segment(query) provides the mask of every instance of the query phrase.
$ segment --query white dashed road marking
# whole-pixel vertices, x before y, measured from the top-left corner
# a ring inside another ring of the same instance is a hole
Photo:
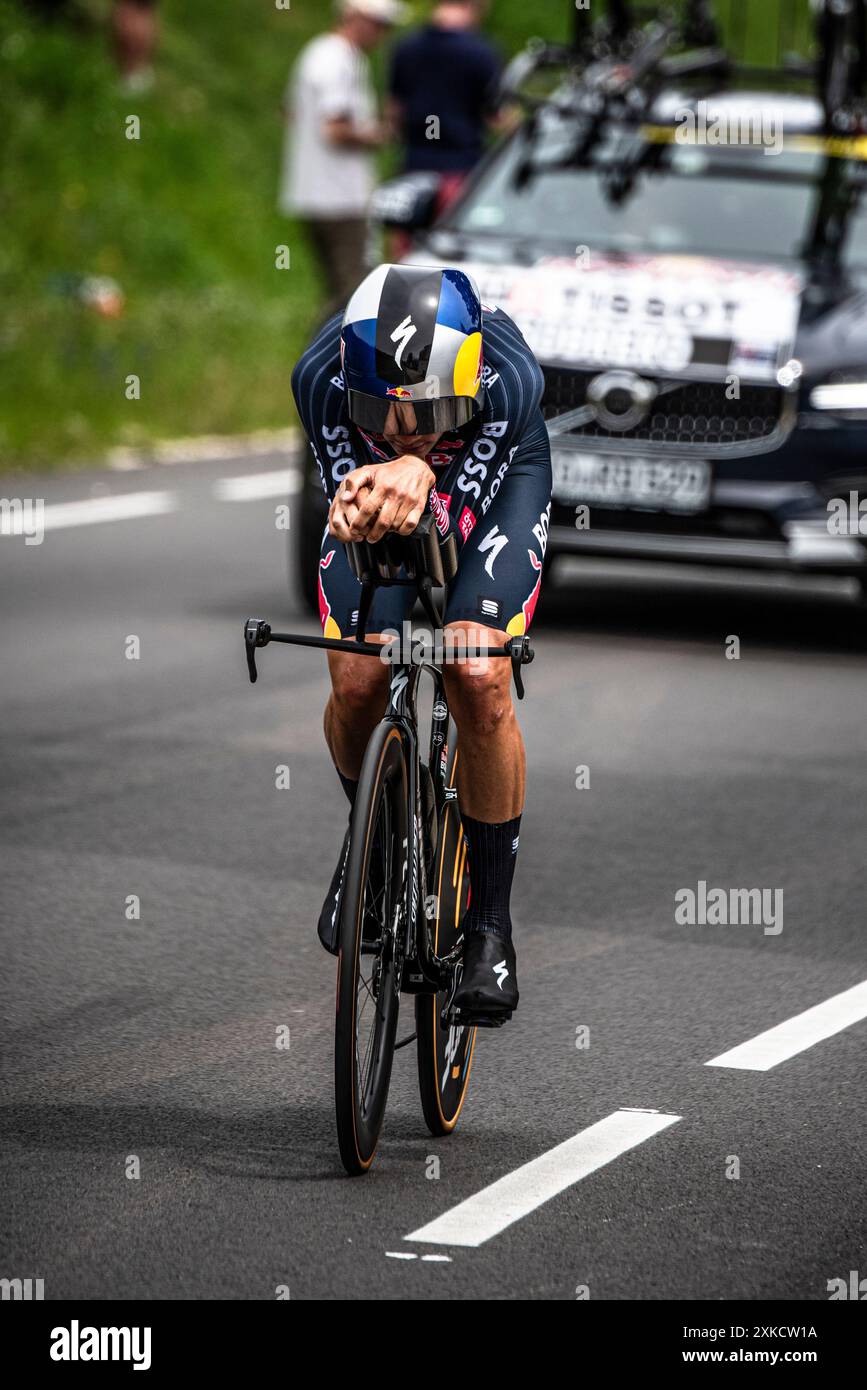
[[[385,1251],[385,1257],[402,1260],[416,1260],[420,1258],[416,1253],[408,1252],[401,1252]],[[423,1262],[452,1262],[451,1257],[443,1254],[427,1254],[420,1257]]]
[[[680,1116],[648,1112],[619,1110],[478,1192],[430,1223],[406,1236],[405,1240],[468,1247],[478,1247],[568,1188],[621,1155],[679,1121]]]
[[[163,514],[177,510],[178,500],[174,493],[167,491],[151,491],[120,494],[45,505],[40,523],[48,530],[133,519]],[[25,518],[22,512],[2,510],[0,514],[0,535],[20,535],[24,529]]]
[[[32,503],[27,507],[3,506],[0,510],[0,536],[32,535],[36,522],[44,531],[163,515],[178,510],[182,503],[179,495],[172,491],[160,490],[117,494],[68,502],[45,504],[40,512],[36,512]],[[296,467],[236,476],[215,480],[212,493],[219,501],[240,502],[295,495],[301,491],[304,477]]]
[[[218,479],[215,484],[214,495],[220,500],[237,502],[297,494],[302,488],[302,476],[298,469],[285,469]]]
[[[867,1017],[867,980],[758,1035],[709,1061],[704,1065],[747,1070],[766,1071]]]

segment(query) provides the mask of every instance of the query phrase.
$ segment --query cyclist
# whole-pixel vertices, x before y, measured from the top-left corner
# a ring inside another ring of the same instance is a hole
[[[379,539],[387,530],[409,535],[429,508],[442,535],[454,530],[460,550],[458,572],[449,589],[444,625],[468,645],[501,645],[529,628],[540,589],[550,513],[551,471],[549,442],[540,406],[543,374],[515,323],[502,311],[483,308],[473,279],[456,268],[385,264],[370,273],[352,295],[343,318],[334,316],[322,328],[293,371],[292,391],[331,503],[319,561],[319,613],[326,637],[350,636],[356,628],[360,591],[341,542]],[[519,1002],[509,903],[524,799],[525,753],[511,698],[509,661],[461,662],[444,665],[447,696],[459,734],[458,797],[468,854],[471,896],[464,922],[464,964],[455,1004],[463,1013],[493,1015],[512,1012]],[[346,795],[353,804],[367,739],[382,715],[388,684],[387,665],[359,656],[328,652],[332,688],[325,712],[325,736]],[[399,633],[415,598],[412,589],[377,587],[367,627],[370,634]],[[340,886],[348,852],[349,832],[317,927],[324,946],[335,952]]]

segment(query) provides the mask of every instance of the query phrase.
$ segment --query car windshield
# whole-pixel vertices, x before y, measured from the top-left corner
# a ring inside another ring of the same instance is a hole
[[[580,244],[621,252],[705,254],[753,259],[800,259],[809,248],[826,169],[841,171],[842,161],[825,155],[807,138],[774,153],[761,147],[679,144],[656,126],[645,131],[649,139],[611,127],[586,155],[576,152],[575,125],[553,119],[531,145],[519,134],[494,158],[471,193],[439,225],[448,230],[573,249]],[[867,264],[867,206],[862,198],[848,225],[845,260]],[[640,156],[636,168],[627,177],[619,199],[612,195],[612,177],[624,169],[624,151]]]

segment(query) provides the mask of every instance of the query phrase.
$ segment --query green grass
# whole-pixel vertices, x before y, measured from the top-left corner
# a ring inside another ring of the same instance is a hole
[[[329,10],[325,0],[294,0],[288,12],[266,0],[165,0],[160,7],[163,29],[154,89],[133,97],[120,90],[108,52],[105,25],[109,0],[77,0],[71,22],[46,25],[33,21],[14,0],[0,0],[0,118],[5,146],[0,177],[0,471],[94,460],[111,444],[140,445],[159,437],[283,426],[294,417],[289,386],[291,367],[317,318],[322,292],[302,231],[275,210],[283,133],[279,107],[289,68],[301,45],[322,28]],[[494,0],[489,29],[508,54],[544,26],[550,39],[566,39],[573,14],[569,0]],[[81,302],[74,289],[83,275],[107,275],[120,282],[126,301],[121,318],[102,318]],[[754,60],[771,61],[776,6],[792,0],[750,0],[746,44]],[[132,373],[141,379],[141,400],[127,400],[124,381]],[[275,250],[290,245],[291,270],[275,268]],[[125,138],[127,116],[140,117],[141,139]],[[738,1],[719,0],[724,14]]]

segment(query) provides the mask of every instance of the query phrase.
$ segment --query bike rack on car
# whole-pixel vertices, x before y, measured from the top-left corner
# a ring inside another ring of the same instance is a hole
[[[667,83],[702,77],[769,83],[798,79],[813,83],[824,104],[828,134],[863,132],[867,126],[864,98],[867,87],[867,8],[864,0],[820,0],[815,22],[818,56],[814,61],[783,52],[777,66],[754,65],[736,60],[723,44],[710,0],[686,0],[679,14],[661,12],[658,6],[634,4],[632,0],[609,0],[603,16],[593,20],[586,9],[576,9],[571,48],[534,39],[505,66],[499,95],[504,102],[518,103],[528,111],[530,132],[540,111],[547,107],[589,121],[588,148],[600,123],[610,117],[642,123],[660,88]],[[537,94],[527,89],[532,78],[543,71],[560,68],[565,73],[562,88],[551,94]]]

